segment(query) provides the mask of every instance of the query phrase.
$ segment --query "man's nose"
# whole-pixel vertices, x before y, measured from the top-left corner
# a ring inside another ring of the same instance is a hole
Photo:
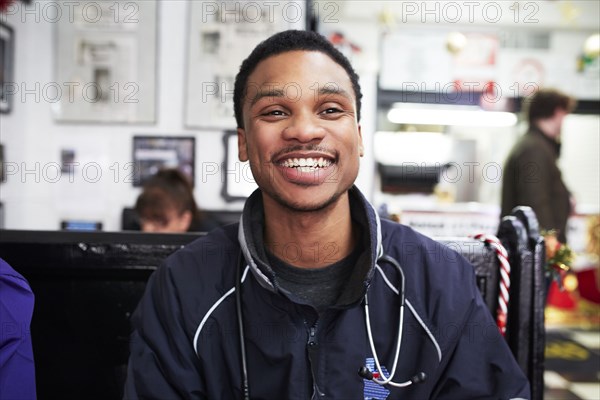
[[[299,114],[298,114],[289,119],[289,125],[284,129],[283,134],[284,139],[289,140],[295,140],[302,143],[309,143],[315,141],[321,141],[325,134],[325,130],[321,123],[320,119],[317,116],[310,112],[304,112]]]

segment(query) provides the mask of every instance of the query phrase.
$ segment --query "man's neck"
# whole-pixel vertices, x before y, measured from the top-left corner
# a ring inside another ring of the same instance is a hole
[[[357,235],[353,227],[350,210],[349,198],[347,194],[340,197],[336,203],[329,206],[322,210],[311,212],[291,211],[267,196],[263,197],[265,212],[265,226],[264,239],[265,245],[270,252],[278,258],[294,266],[304,268],[320,268],[331,264],[342,259],[350,254],[356,244]]]

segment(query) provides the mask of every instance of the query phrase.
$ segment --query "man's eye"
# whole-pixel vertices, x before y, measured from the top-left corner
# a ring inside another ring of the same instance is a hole
[[[322,111],[323,114],[330,114],[339,113],[343,111],[338,108],[332,107],[331,107]]]
[[[263,115],[268,116],[282,116],[286,114],[281,110],[271,110],[273,111],[268,111],[264,113],[263,114]]]

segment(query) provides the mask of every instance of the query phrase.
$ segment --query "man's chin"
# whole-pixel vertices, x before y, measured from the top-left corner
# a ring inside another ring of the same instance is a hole
[[[277,194],[271,195],[277,203],[291,211],[296,212],[317,212],[322,211],[334,205],[345,191],[338,193],[334,193],[330,196],[323,199],[294,199],[281,196]]]

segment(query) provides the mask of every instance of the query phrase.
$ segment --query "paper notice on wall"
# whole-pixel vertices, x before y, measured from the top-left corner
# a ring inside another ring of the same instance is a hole
[[[56,174],[51,173],[49,169],[46,175],[46,180],[52,184],[54,201],[56,205],[56,211],[64,219],[73,218],[91,220],[101,220],[110,204],[111,185],[115,185],[115,162],[111,163],[109,158],[110,150],[107,145],[78,141],[74,144],[72,140],[69,148],[60,152],[61,162],[57,163]],[[65,154],[68,159],[66,163]]]
[[[440,92],[445,85],[452,84],[453,79],[450,66],[452,62],[451,54],[446,50],[446,37],[444,33],[414,32],[401,32],[390,34],[382,39],[380,85],[382,89],[391,90]]]

